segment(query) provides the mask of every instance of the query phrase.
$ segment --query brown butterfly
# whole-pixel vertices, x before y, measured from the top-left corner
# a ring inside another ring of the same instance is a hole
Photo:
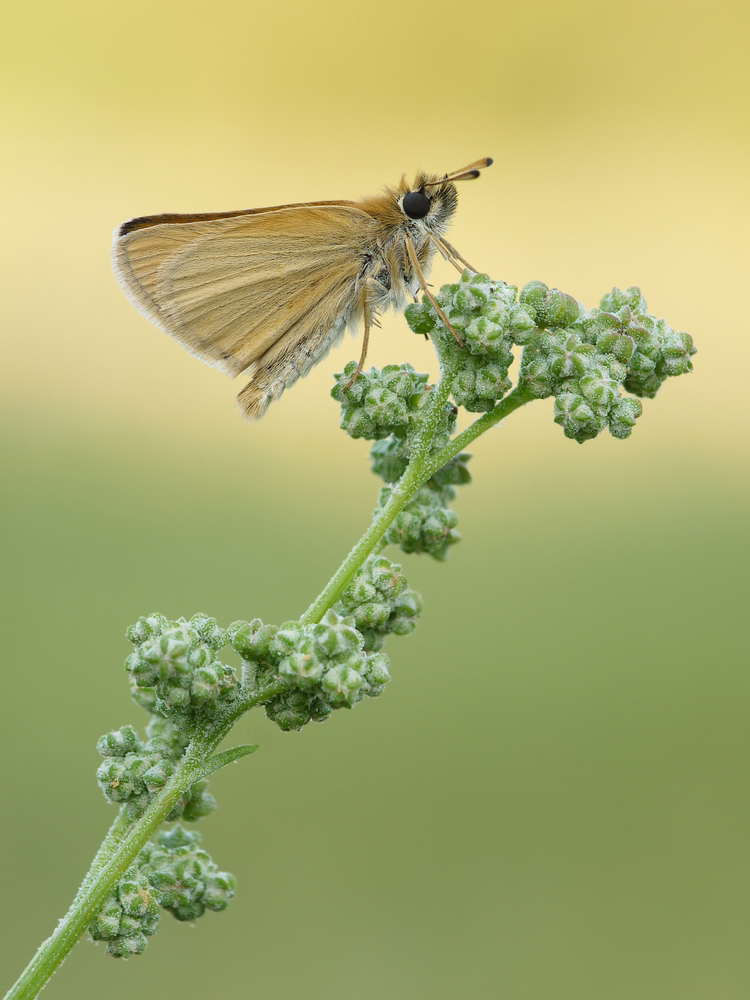
[[[238,395],[238,405],[248,418],[260,418],[270,402],[318,363],[342,337],[345,330],[365,321],[362,356],[352,382],[364,365],[370,329],[379,313],[390,307],[401,309],[420,287],[441,312],[425,282],[435,250],[460,270],[468,264],[443,237],[458,204],[455,182],[474,178],[493,161],[487,157],[443,177],[419,173],[410,186],[403,177],[398,186],[361,201],[323,201],[221,213],[156,215],[132,219],[115,229],[112,253],[114,274],[133,305],[153,323],[202,360],[232,376],[244,374],[251,379]]]

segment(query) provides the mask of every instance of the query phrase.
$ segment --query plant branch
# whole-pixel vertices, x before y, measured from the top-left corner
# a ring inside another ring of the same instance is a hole
[[[150,837],[163,821],[184,792],[201,776],[207,759],[224,734],[223,730],[204,740],[194,740],[188,748],[179,767],[139,820],[135,821],[127,833],[113,849],[106,863],[102,864],[106,844],[116,842],[115,828],[119,833],[121,817],[116,820],[92,865],[74,902],[54,932],[40,947],[32,960],[6,996],[5,1000],[33,1000],[67,956],[98,912],[107,896],[135,859]]]
[[[388,500],[367,530],[345,559],[326,587],[301,618],[301,624],[317,623],[339,598],[354,575],[378,544],[392,522],[428,476],[422,475],[439,417],[450,394],[450,381],[451,371],[441,360],[442,376],[440,383],[433,389],[409,463],[403,475],[394,488]]]
[[[423,470],[424,476],[423,482],[428,479],[480,435],[501,421],[511,413],[528,402],[532,401],[535,397],[524,388],[518,386],[492,409],[476,420],[467,428],[451,440],[447,446],[430,457]]]

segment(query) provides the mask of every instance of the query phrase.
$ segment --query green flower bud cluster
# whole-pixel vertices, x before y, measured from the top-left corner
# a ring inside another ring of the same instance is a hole
[[[400,448],[405,468],[412,446],[411,433],[419,427],[421,417],[433,387],[427,384],[429,375],[416,372],[410,364],[389,365],[380,370],[373,368],[359,374],[350,386],[349,381],[357,366],[351,361],[342,372],[336,374],[336,383],[330,394],[342,404],[341,427],[354,438],[363,438],[377,442],[391,436]],[[436,451],[447,445],[455,428],[457,410],[447,403],[434,432],[433,446]]]
[[[318,624],[304,625],[298,622],[288,622],[278,627],[263,624],[258,618],[250,622],[235,622],[229,629],[232,645],[252,671],[253,682],[256,687],[273,689],[273,694],[264,702],[267,716],[284,731],[298,730],[311,721],[324,721],[336,708],[350,708],[365,696],[378,697],[389,678],[388,661],[384,654],[366,651],[364,637],[355,627],[353,617],[344,617],[330,609]]]
[[[352,384],[348,384],[357,367],[355,362],[350,362],[342,372],[336,374],[336,383],[330,394],[342,405],[341,427],[352,437],[373,440],[385,438],[394,433],[401,437],[406,437],[410,424],[425,404],[429,390],[428,375],[416,372],[410,364],[388,365],[381,370],[373,368],[359,374]]]
[[[458,369],[452,380],[451,393],[456,403],[471,412],[485,412],[493,408],[511,387],[507,372],[513,360],[512,347],[514,343],[523,344],[535,329],[534,319],[523,305],[516,300],[517,289],[500,281],[492,281],[487,275],[465,270],[458,283],[444,285],[436,297],[438,304],[463,344],[463,348],[458,345],[453,334],[448,330],[429,300],[425,296],[420,303],[410,304],[405,311],[405,317],[413,332],[433,335],[441,341],[441,354],[449,353],[458,364]]]
[[[461,538],[456,529],[457,516],[447,505],[455,496],[455,489],[450,485],[438,486],[433,476],[402,509],[387,530],[384,538],[386,543],[399,545],[405,553],[426,553],[443,562],[447,557],[449,547]],[[387,486],[381,489],[375,515],[385,506],[392,492],[391,487]]]
[[[364,638],[364,649],[368,652],[377,651],[382,647],[388,634],[407,635],[415,629],[422,605],[421,595],[409,588],[400,566],[381,555],[370,555],[345,590],[335,608],[343,616],[351,616],[358,630]]]
[[[105,902],[98,915],[87,929],[93,941],[107,941],[107,955],[118,958],[127,958],[143,952],[147,944],[147,937],[156,933],[160,918],[158,903],[147,873],[141,870],[137,863],[128,869]]]
[[[571,296],[557,289],[549,289],[547,285],[539,281],[530,281],[522,289],[518,300],[534,323],[528,331],[527,339],[517,343],[527,343],[533,333],[534,326],[551,330],[571,326],[584,312],[583,306]]]
[[[342,403],[342,426],[351,436],[375,439],[371,452],[372,470],[388,483],[397,482],[407,468],[413,447],[413,437],[433,387],[427,385],[428,375],[418,373],[408,364],[387,366],[381,372],[373,368],[360,374],[348,389],[346,384],[357,366],[352,362],[339,374],[332,395]],[[405,552],[430,552],[443,559],[446,545],[458,540],[458,533],[453,531],[448,542],[444,545],[446,525],[452,531],[457,521],[456,515],[447,508],[447,502],[455,496],[451,486],[468,483],[471,477],[466,466],[470,456],[462,454],[453,458],[428,481],[422,503],[413,502],[408,513],[401,518],[401,530],[393,530],[388,541],[406,542]],[[438,451],[448,444],[456,426],[457,408],[446,403],[431,440],[431,452]],[[387,420],[380,409],[384,401],[391,409]],[[466,363],[470,366],[475,362],[488,366],[487,360],[479,358]],[[415,519],[427,522],[422,530],[417,527]],[[438,543],[435,533],[438,520],[441,524]],[[461,371],[469,370],[465,364]],[[503,377],[507,376],[507,365]]]
[[[620,394],[621,386],[637,396],[653,396],[667,377],[684,373],[692,369],[690,357],[695,351],[690,336],[673,332],[665,322],[647,314],[646,305],[637,288],[615,289],[601,300],[601,307],[583,315],[574,300],[548,290],[538,282],[533,282],[523,288],[520,299],[534,310],[538,321],[545,320],[550,330],[538,328],[524,350],[519,380],[535,397],[555,396],[554,418],[567,436],[581,442],[594,438],[607,426],[614,437],[628,437],[643,409],[638,399]]]
[[[646,304],[638,288],[632,287],[625,291],[615,288],[601,299],[600,308],[591,310],[585,322],[585,327],[600,351],[612,353],[627,366],[628,372],[623,384],[625,389],[637,396],[653,398],[666,378],[678,376],[692,371],[691,358],[696,352],[692,339],[686,332],[675,332],[665,321],[648,314]]]
[[[96,749],[105,759],[96,772],[97,780],[108,801],[125,804],[128,816],[132,819],[140,817],[146,810],[152,798],[159,793],[172,775],[185,748],[184,738],[165,720],[159,720],[161,725],[153,728],[149,739],[144,744],[130,725],[100,737]],[[202,779],[192,785],[174,806],[166,818],[171,821],[181,817],[188,821],[194,821],[208,814],[216,808],[216,802],[207,790],[208,780]]]
[[[200,848],[200,835],[177,826],[171,830],[158,833],[155,843],[151,842],[141,851],[138,860],[140,871],[145,873],[160,906],[170,912],[180,921],[190,921],[201,917],[207,909],[218,913],[226,908],[234,894],[235,882],[234,876],[225,872],[220,872],[208,853]]]
[[[392,524],[385,537],[387,543],[398,544],[405,553],[426,552],[441,560],[445,558],[447,547],[461,538],[456,530],[457,516],[447,505],[455,496],[454,486],[467,484],[472,480],[467,464],[471,456],[461,452],[439,469],[432,476]],[[406,469],[409,451],[408,444],[393,438],[375,442],[371,449],[372,470],[389,484],[397,482]],[[391,490],[387,487],[381,490],[376,515],[389,498]]]
[[[136,861],[117,884],[88,930],[93,941],[107,941],[107,953],[114,957],[126,958],[144,951],[148,937],[156,933],[160,918],[159,907],[168,910],[179,920],[196,920],[208,910],[218,911],[225,910],[234,894],[235,880],[231,874],[219,871],[209,855],[199,847],[201,837],[178,826],[158,834],[155,842],[149,842],[140,853]]]
[[[125,666],[130,674],[135,699],[148,710],[168,717],[184,731],[190,731],[198,721],[215,715],[234,701],[238,695],[239,685],[233,669],[216,659],[216,650],[228,644],[227,632],[218,627],[215,620],[203,615],[196,615],[188,622],[184,619],[170,621],[156,613],[140,620],[128,630],[128,637],[137,649],[126,660]]]

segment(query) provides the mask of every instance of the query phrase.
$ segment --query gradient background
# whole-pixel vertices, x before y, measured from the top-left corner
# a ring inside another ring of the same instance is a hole
[[[477,183],[464,185],[451,242],[495,277],[519,284],[539,278],[593,305],[613,285],[640,284],[652,311],[697,339],[696,373],[667,383],[626,443],[605,436],[580,448],[553,425],[549,400],[524,409],[474,446],[474,484],[456,501],[464,539],[446,565],[404,556],[408,581],[425,595],[425,614],[415,635],[389,642],[394,678],[385,695],[300,734],[282,735],[260,715],[242,722],[233,741],[260,741],[262,752],[211,779],[221,810],[200,825],[207,848],[239,881],[230,911],[184,927],[167,917],[143,957],[119,964],[83,942],[45,992],[45,998],[231,997],[256,999],[744,1000],[750,991],[747,616],[747,416],[749,215],[748,2],[480,0],[477,4],[230,2],[7,0],[1,15],[2,145],[1,228],[4,559],[2,740],[3,982],[9,985],[66,908],[113,814],[94,783],[96,737],[115,726],[146,721],[126,693],[124,627],[148,611],[283,620],[302,613],[366,524],[378,488],[366,461],[367,446],[337,431],[338,408],[327,396],[332,374],[360,350],[349,341],[273,407],[260,424],[244,425],[232,404],[238,386],[190,357],[130,308],[108,269],[110,230],[126,217],[154,212],[219,210],[369,194],[420,167],[442,172],[489,153],[496,163]],[[397,316],[385,318],[370,360],[435,368],[429,349]]]

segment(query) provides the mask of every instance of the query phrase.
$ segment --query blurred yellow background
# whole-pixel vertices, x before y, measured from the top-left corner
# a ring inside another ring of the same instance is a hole
[[[167,919],[143,956],[123,965],[82,942],[48,988],[50,999],[146,995],[348,1000],[476,997],[527,1000],[743,1000],[750,989],[747,704],[747,419],[750,130],[747,3],[603,2],[347,3],[56,2],[7,0],[0,13],[3,494],[5,517],[2,839],[5,909],[0,959],[8,986],[65,909],[112,816],[94,783],[96,737],[125,723],[144,724],[122,672],[125,627],[145,612],[281,621],[302,613],[367,523],[377,490],[363,444],[337,431],[338,407],[327,397],[333,374],[360,351],[350,340],[275,404],[260,424],[244,425],[232,403],[239,385],[199,363],[130,308],[109,270],[110,230],[130,216],[167,211],[208,211],[367,195],[419,168],[440,172],[489,154],[496,164],[475,183],[463,185],[451,242],[491,275],[519,285],[538,278],[592,305],[613,286],[640,285],[652,311],[696,338],[695,374],[668,382],[625,443],[604,436],[580,449],[553,424],[549,400],[527,407],[474,446],[474,482],[456,501],[463,539],[445,566],[403,556],[408,581],[424,594],[426,611],[415,635],[390,641],[393,681],[383,698],[295,735],[280,735],[262,716],[244,721],[236,740],[260,741],[263,751],[212,780],[221,810],[201,824],[205,847],[239,879],[230,911],[187,928]],[[398,317],[386,316],[369,355],[373,364],[405,361],[434,372],[430,350]],[[453,280],[447,266],[435,265],[434,282]]]

